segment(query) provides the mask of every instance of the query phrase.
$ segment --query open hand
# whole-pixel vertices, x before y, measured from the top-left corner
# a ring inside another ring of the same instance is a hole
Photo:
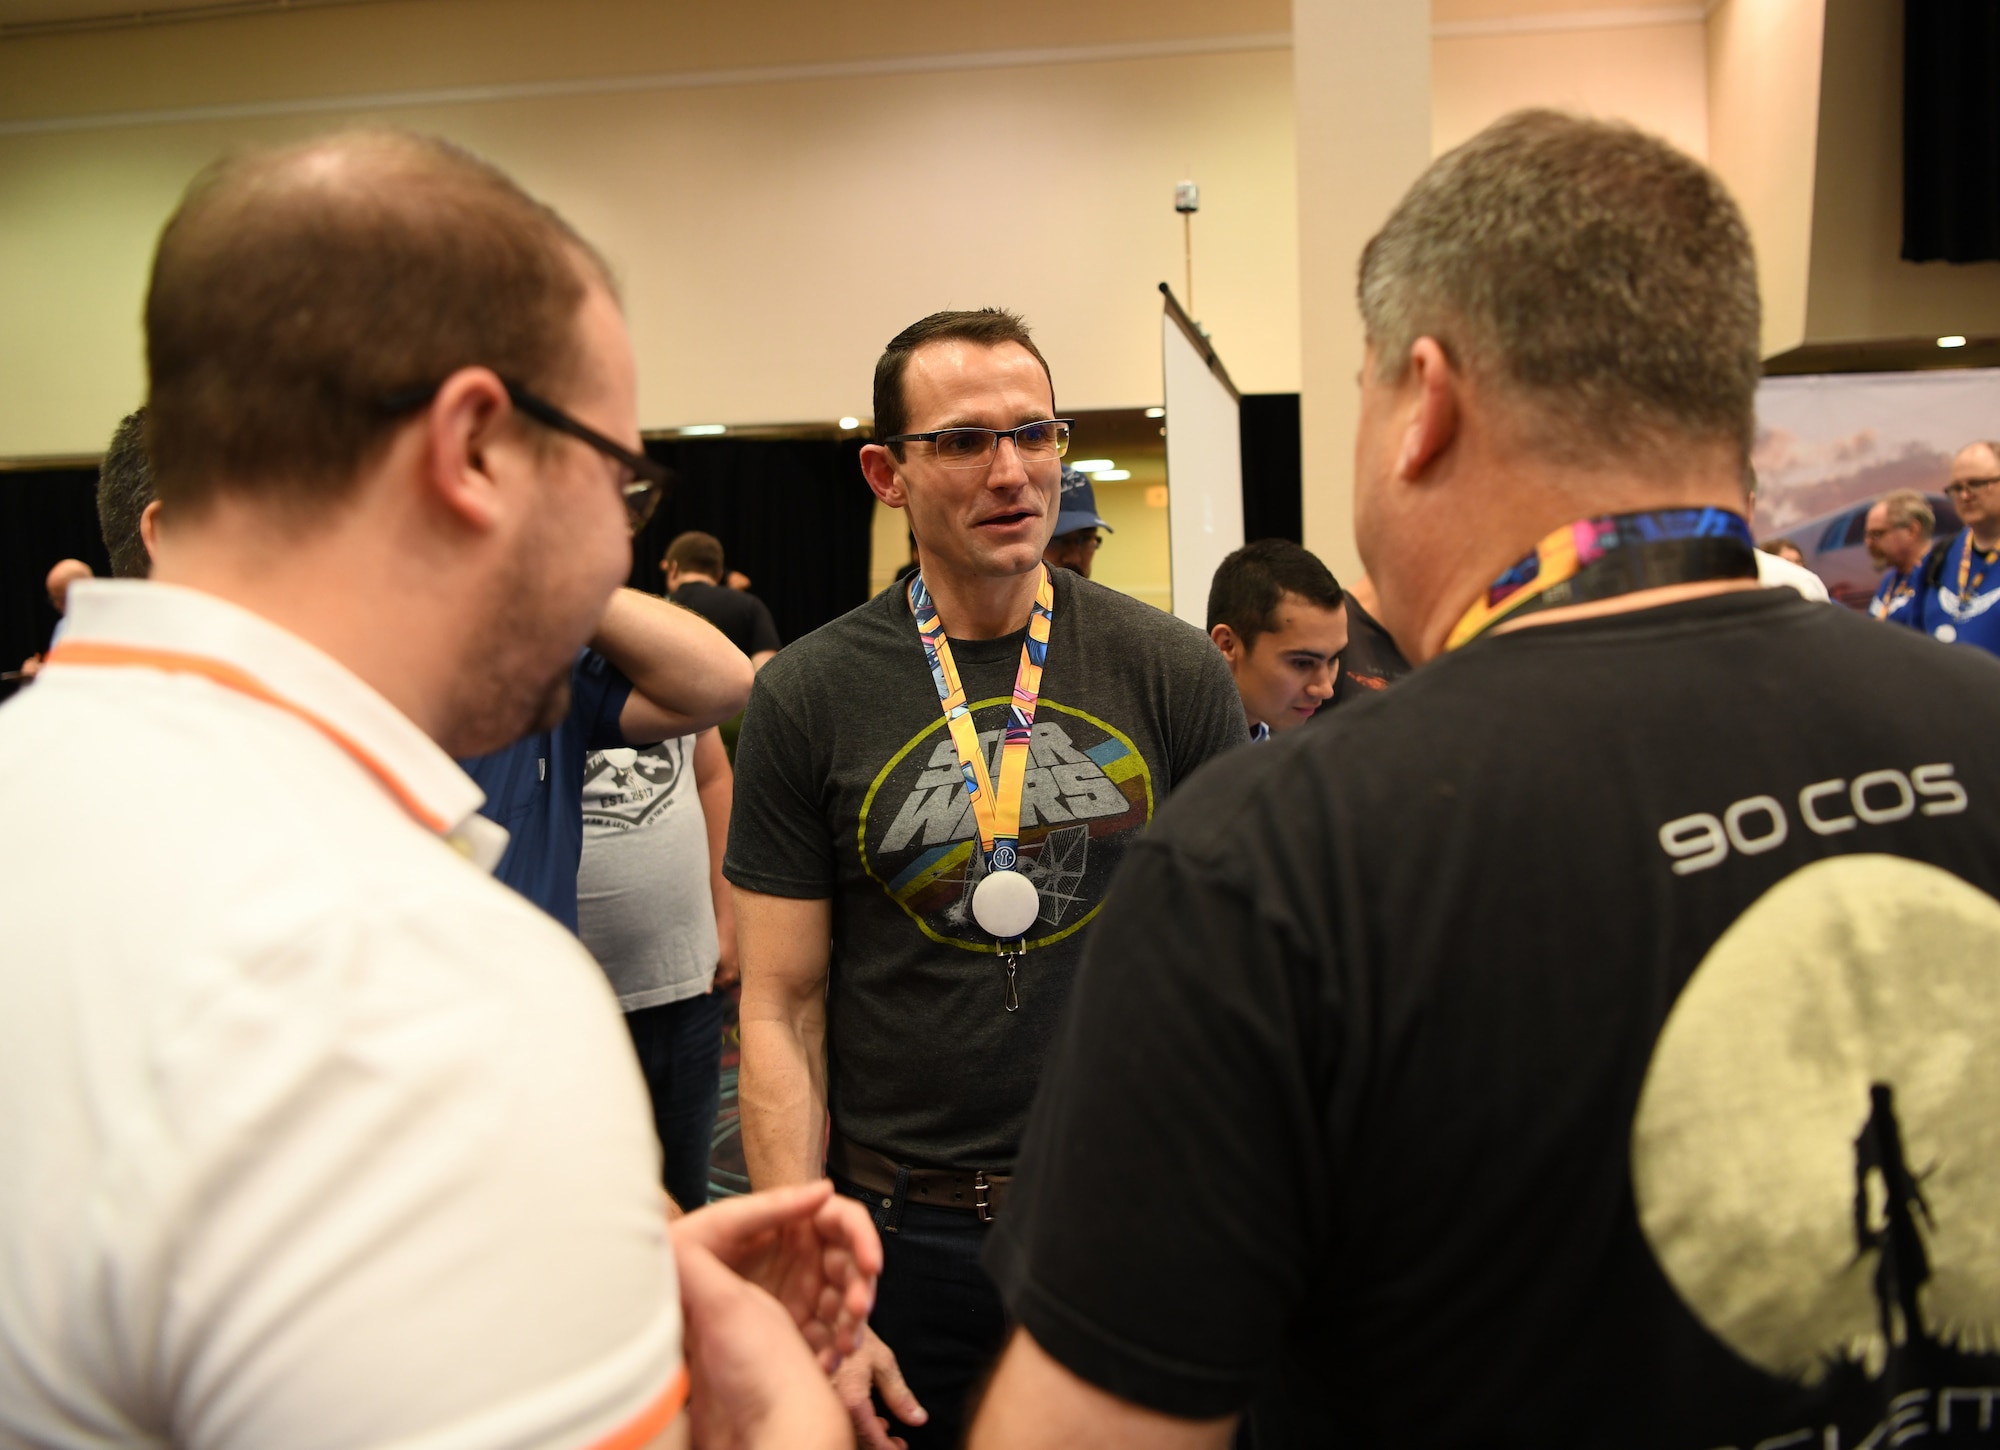
[[[669,1227],[678,1254],[686,1247],[698,1247],[774,1297],[787,1310],[824,1370],[832,1371],[842,1358],[860,1349],[883,1260],[880,1241],[864,1208],[835,1194],[830,1180],[822,1180],[722,1200],[674,1220]]]
[[[697,1243],[676,1244],[676,1253],[686,1328],[686,1354],[690,1383],[689,1413],[694,1442],[704,1450],[840,1450],[852,1441],[846,1418],[822,1371],[798,1335],[791,1332],[784,1309],[770,1295],[733,1273]]]
[[[834,1388],[847,1410],[858,1444],[868,1450],[908,1450],[905,1440],[891,1435],[888,1422],[875,1412],[870,1390],[879,1389],[884,1403],[903,1424],[923,1425],[929,1417],[903,1379],[894,1352],[870,1329],[864,1329],[861,1347],[840,1364],[834,1375]]]

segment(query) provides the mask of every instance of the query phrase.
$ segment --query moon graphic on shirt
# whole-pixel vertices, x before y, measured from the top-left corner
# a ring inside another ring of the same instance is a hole
[[[1990,1354],[2000,1348],[2000,1051],[2000,902],[1940,868],[1898,857],[1859,853],[1804,866],[1764,894],[1716,941],[1680,995],[1655,1046],[1632,1131],[1633,1179],[1642,1230],[1666,1276],[1695,1317],[1746,1360],[1772,1374],[1813,1385],[1833,1371],[1879,1375],[1891,1356],[1920,1343],[1947,1353]]]

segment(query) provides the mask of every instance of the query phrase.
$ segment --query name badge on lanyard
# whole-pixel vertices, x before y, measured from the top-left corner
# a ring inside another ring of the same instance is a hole
[[[1039,891],[1020,869],[1019,845],[1020,823],[1031,736],[1053,617],[1054,595],[1051,573],[1043,564],[1006,721],[997,786],[990,776],[965,691],[953,659],[943,625],[920,572],[910,577],[908,597],[975,817],[983,873],[972,895],[972,913],[978,925],[993,936],[1005,974],[1005,1009],[1010,1012],[1019,1010],[1017,976],[1025,935],[1041,914]]]

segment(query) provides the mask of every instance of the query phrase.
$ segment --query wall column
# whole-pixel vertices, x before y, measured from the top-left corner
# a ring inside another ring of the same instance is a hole
[[[1356,269],[1362,248],[1431,158],[1430,11],[1428,0],[1293,0],[1293,55],[1297,141],[1301,340],[1301,429],[1304,541],[1345,582],[1362,573],[1352,531],[1352,464],[1357,404],[1355,378],[1364,352],[1361,325],[1354,301]]]

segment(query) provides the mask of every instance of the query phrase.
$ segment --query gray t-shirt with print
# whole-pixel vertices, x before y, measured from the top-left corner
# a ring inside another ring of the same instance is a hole
[[[739,741],[726,877],[749,892],[834,902],[828,1017],[830,1113],[837,1131],[904,1164],[1009,1169],[1085,938],[1122,851],[1168,793],[1205,760],[1245,741],[1242,706],[1221,655],[1200,631],[1150,606],[1056,568],[1054,616],[1023,797],[1021,856],[1043,904],[1019,971],[1020,1011],[1004,1011],[1004,978],[992,939],[971,920],[970,894],[982,870],[975,823],[920,639],[900,585],[788,647],[759,672]],[[993,770],[1024,636],[951,644]]]
[[[696,736],[688,735],[643,748],[589,752],[583,781],[583,843],[578,885],[579,936],[606,971],[625,1011],[668,1004],[708,992],[719,957],[705,820],[698,795],[693,761]]]

